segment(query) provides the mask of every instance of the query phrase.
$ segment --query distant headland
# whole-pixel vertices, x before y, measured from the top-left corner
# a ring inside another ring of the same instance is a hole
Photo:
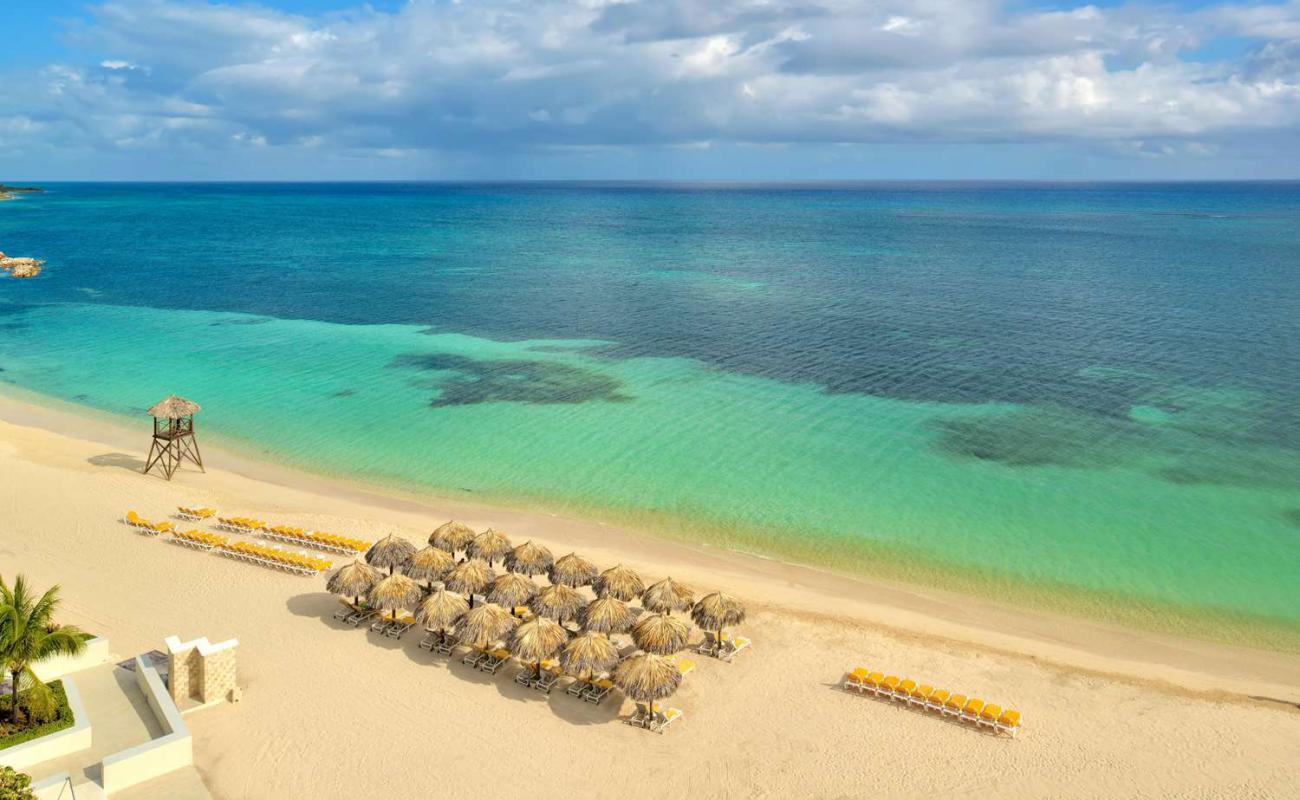
[[[9,200],[14,199],[15,195],[26,193],[39,193],[45,191],[41,188],[35,187],[11,186],[0,182],[0,201]]]

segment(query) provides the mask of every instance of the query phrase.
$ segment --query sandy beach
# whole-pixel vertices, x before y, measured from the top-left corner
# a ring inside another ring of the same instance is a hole
[[[158,647],[166,635],[238,637],[243,702],[192,715],[196,764],[218,798],[415,796],[470,791],[506,797],[956,797],[1288,797],[1300,781],[1300,656],[1139,632],[673,542],[588,521],[438,499],[391,496],[259,463],[205,444],[206,474],[182,470],[171,483],[139,473],[148,433],[28,400],[0,400],[0,573],[63,585],[64,619],[108,638],[123,657]],[[544,543],[559,555],[575,549],[603,567],[622,561],[652,580],[668,574],[702,592],[723,588],[746,600],[751,617],[740,629],[755,645],[731,665],[704,658],[670,703],[685,710],[684,720],[660,737],[617,723],[631,703],[582,704],[558,691],[548,698],[513,684],[514,666],[490,677],[416,648],[417,636],[384,640],[329,620],[337,604],[319,579],[289,576],[138,536],[117,520],[130,508],[153,518],[169,515],[178,503],[372,538],[394,531],[422,545],[432,527],[450,518]],[[837,689],[845,670],[858,664],[940,685],[1023,711],[1025,724],[1019,739],[997,737]]]

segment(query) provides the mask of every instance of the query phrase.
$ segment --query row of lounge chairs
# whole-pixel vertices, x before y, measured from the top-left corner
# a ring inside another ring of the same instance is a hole
[[[166,521],[156,523],[141,517],[133,510],[127,512],[125,519],[127,524],[141,533],[148,535],[158,535],[162,533],[172,533],[174,529],[174,525],[170,522]]]
[[[195,530],[188,531],[172,531],[170,541],[176,544],[204,551],[210,551],[216,548],[225,546],[228,542],[226,537],[211,533]]]
[[[266,527],[266,522],[259,520],[242,517],[216,517],[215,527],[235,533],[252,535]]]
[[[201,521],[209,518],[215,515],[216,511],[207,507],[197,508],[193,508],[182,506],[178,506],[177,511],[177,516],[190,521]]]
[[[1014,738],[1018,734],[1021,724],[1021,716],[1018,711],[991,704],[986,704],[983,700],[926,685],[918,685],[911,679],[901,680],[895,676],[887,676],[859,667],[846,674],[843,686],[846,691],[855,691],[861,694],[870,694],[878,698],[903,703],[909,707],[936,712],[944,716],[971,723],[995,733],[1007,733]]]
[[[217,550],[221,555],[301,575],[315,575],[331,567],[331,562],[315,557],[249,542],[237,542],[224,545]]]
[[[369,549],[371,543],[358,539],[317,531],[306,531],[301,528],[282,525],[262,528],[258,532],[262,537],[347,555],[362,553]]]

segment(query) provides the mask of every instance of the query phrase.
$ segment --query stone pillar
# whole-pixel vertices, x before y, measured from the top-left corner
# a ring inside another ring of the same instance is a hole
[[[182,643],[178,637],[172,636],[165,640],[170,659],[169,692],[180,709],[183,701],[194,699],[203,704],[230,699],[237,689],[236,649],[239,641],[233,639],[213,645],[205,637]]]

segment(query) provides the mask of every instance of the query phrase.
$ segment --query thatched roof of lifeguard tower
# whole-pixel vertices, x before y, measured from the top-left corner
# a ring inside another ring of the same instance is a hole
[[[200,411],[201,407],[193,401],[171,394],[151,407],[146,412],[152,417],[159,419],[177,419],[190,416]]]

